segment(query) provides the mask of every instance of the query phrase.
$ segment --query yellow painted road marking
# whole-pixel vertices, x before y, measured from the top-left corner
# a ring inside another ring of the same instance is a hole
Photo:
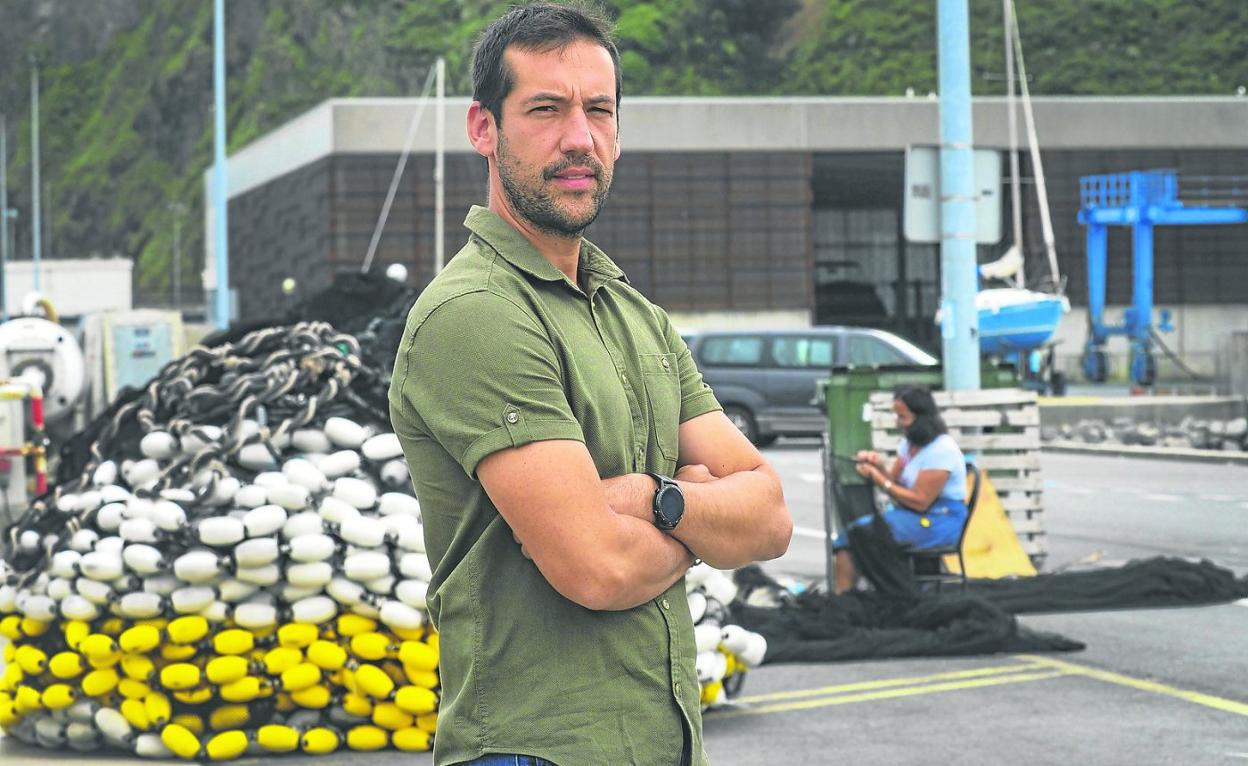
[[[1004,684],[1046,680],[1071,675],[1064,671],[1052,670],[1030,673],[1014,673],[967,680],[880,690],[858,694],[849,694],[743,709],[732,709],[707,715],[716,719],[785,712],[868,701],[899,698],[927,694],[985,687]]]
[[[888,679],[852,683],[809,689],[786,691],[755,695],[739,698],[733,701],[740,704],[749,704],[786,699],[829,695],[901,686],[910,686],[940,681],[950,681],[1038,669],[1034,663],[1016,663],[1008,665],[995,666],[959,671],[948,672],[924,676]]]
[[[1050,667],[1070,675],[1080,675],[1124,686],[1180,699],[1226,712],[1248,716],[1248,704],[1194,691],[1181,689],[1156,682],[1137,678],[1053,658],[1020,654],[1019,658],[1036,664]]]

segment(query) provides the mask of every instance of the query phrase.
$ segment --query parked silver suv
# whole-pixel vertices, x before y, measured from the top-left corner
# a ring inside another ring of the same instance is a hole
[[[912,343],[887,331],[843,326],[823,326],[805,329],[752,331],[748,330],[705,331],[683,335],[706,382],[713,390],[728,416],[754,444],[765,446],[781,435],[806,436],[819,435],[824,428],[825,416],[813,402],[817,380],[828,378],[832,366],[937,365],[938,360]]]

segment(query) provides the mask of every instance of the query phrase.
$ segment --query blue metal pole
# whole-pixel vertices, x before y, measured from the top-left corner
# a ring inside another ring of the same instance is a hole
[[[1091,334],[1090,343],[1098,346],[1104,342],[1107,336],[1104,313],[1106,296],[1107,274],[1107,226],[1088,222],[1086,235],[1088,294],[1088,306]]]
[[[1153,298],[1153,222],[1142,219],[1133,224],[1133,308],[1131,320],[1128,324],[1128,332],[1132,341],[1132,377],[1138,384],[1147,385],[1153,383],[1146,369],[1151,345]]]
[[[226,104],[224,0],[215,0],[214,29],[214,105],[215,109],[213,198],[216,287],[215,302],[215,321],[218,328],[226,329],[230,322],[230,304],[228,254],[228,177],[226,163]]]
[[[941,151],[940,155],[941,193],[942,344],[946,390],[976,390],[980,388],[978,321],[975,299],[977,290],[974,162],[970,91],[969,25],[967,0],[938,0],[938,35]]]

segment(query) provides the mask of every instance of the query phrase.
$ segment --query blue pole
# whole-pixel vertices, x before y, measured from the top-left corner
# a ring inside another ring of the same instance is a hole
[[[228,177],[226,163],[226,105],[224,0],[215,0],[214,29],[214,104],[215,110],[213,198],[216,287],[215,302],[215,320],[218,328],[226,329],[230,322],[230,303],[228,261]]]
[[[980,388],[978,318],[975,303],[977,288],[974,162],[970,93],[969,25],[967,0],[938,0],[938,35],[941,149],[940,157],[941,191],[942,344],[946,390],[976,390]]]
[[[1107,334],[1105,327],[1106,322],[1104,314],[1106,296],[1107,274],[1107,229],[1105,225],[1089,222],[1087,226],[1086,239],[1088,291],[1088,305],[1091,333],[1090,343],[1097,346],[1105,341]]]
[[[1153,257],[1153,221],[1141,218],[1133,226],[1133,304],[1132,321],[1127,328],[1131,338],[1131,363],[1132,379],[1142,385],[1152,385],[1152,373],[1148,369],[1152,327],[1154,262]]]

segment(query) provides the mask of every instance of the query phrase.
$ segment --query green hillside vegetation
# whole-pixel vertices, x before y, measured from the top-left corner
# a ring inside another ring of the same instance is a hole
[[[136,258],[136,288],[142,298],[167,292],[172,248],[172,203],[186,205],[182,252],[187,283],[197,281],[203,248],[202,173],[210,163],[212,142],[212,7],[206,0],[54,0],[10,0],[0,11],[0,110],[9,116],[11,204],[21,210],[15,252],[29,258],[29,52],[42,60],[42,169],[45,186],[45,256],[127,255]],[[911,88],[921,96],[936,89],[935,0],[618,0],[605,4],[616,22],[628,95],[901,95]],[[510,4],[493,0],[233,0],[227,10],[230,151],[237,149],[321,101],[332,97],[417,95],[436,55],[447,56],[450,94],[468,94],[471,47],[483,26]],[[1232,94],[1248,81],[1248,3],[1243,0],[1017,0],[1034,94]],[[973,89],[978,96],[1004,92],[1000,0],[971,0]]]

